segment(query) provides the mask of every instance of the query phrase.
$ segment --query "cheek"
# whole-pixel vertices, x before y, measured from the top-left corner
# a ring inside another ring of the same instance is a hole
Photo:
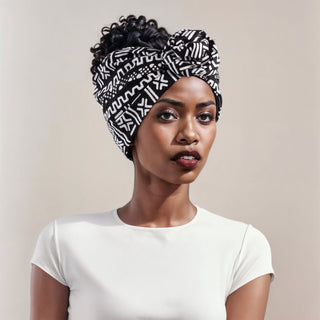
[[[154,150],[165,149],[169,147],[172,141],[172,133],[168,127],[162,126],[151,126],[144,132],[143,141],[143,145],[151,150]]]
[[[211,148],[216,136],[216,127],[213,127],[211,131],[210,129],[210,132],[205,132],[203,135],[204,142],[210,150],[210,148]]]
[[[216,127],[215,127],[211,136],[211,145],[213,143],[216,137]]]
[[[137,154],[140,160],[143,162],[147,161],[147,159],[151,159],[156,157],[159,158],[163,152],[171,143],[168,131],[163,128],[155,126],[147,126],[142,128],[140,128],[136,138],[135,145]]]

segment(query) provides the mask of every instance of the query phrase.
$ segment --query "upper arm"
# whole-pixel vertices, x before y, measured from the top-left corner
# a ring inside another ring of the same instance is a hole
[[[270,274],[266,274],[255,279],[249,282],[238,289],[228,296],[226,303],[227,320],[263,320],[265,315],[269,292],[270,284]]]
[[[31,307],[30,320],[40,320],[44,319],[49,320],[60,320],[67,319],[68,315],[69,288],[58,281],[52,277],[40,268],[33,264],[32,263],[31,280]]]

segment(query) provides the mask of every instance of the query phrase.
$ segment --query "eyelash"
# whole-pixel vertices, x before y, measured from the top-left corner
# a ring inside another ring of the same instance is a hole
[[[172,119],[164,119],[163,117],[164,115],[168,115],[172,116],[176,119],[177,117],[173,112],[165,111],[160,113],[157,115],[157,118],[161,120],[167,121],[174,120]]]
[[[202,113],[204,114],[200,114],[199,117],[200,119],[201,116],[205,116],[209,118],[209,120],[205,121],[204,122],[208,123],[214,120],[214,118],[212,114],[210,113]]]
[[[165,111],[160,113],[157,115],[157,118],[163,121],[169,121],[179,118],[172,112],[169,111]],[[199,115],[198,118],[200,121],[201,122],[206,124],[212,122],[214,120],[214,116],[210,113],[203,113]],[[173,119],[167,119],[163,118],[164,115],[168,116],[172,116],[175,118]],[[208,120],[201,120],[200,117],[203,117],[201,116],[206,116]]]

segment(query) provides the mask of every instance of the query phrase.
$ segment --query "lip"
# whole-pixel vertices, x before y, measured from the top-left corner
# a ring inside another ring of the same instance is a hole
[[[184,150],[176,154],[171,160],[176,162],[176,163],[182,167],[192,169],[190,168],[194,168],[198,163],[201,158],[199,153],[198,152],[193,150],[193,151]],[[184,156],[191,157],[195,158],[193,159],[183,159]]]

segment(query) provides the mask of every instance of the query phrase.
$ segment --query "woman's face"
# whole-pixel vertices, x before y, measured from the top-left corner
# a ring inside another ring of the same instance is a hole
[[[206,162],[209,152],[216,135],[216,126],[215,117],[216,111],[215,98],[209,85],[202,80],[196,77],[183,77],[173,84],[159,99],[151,109],[139,128],[133,146],[133,157],[136,170],[145,177],[152,178],[157,178],[173,184],[180,184],[189,183],[195,180]]]

